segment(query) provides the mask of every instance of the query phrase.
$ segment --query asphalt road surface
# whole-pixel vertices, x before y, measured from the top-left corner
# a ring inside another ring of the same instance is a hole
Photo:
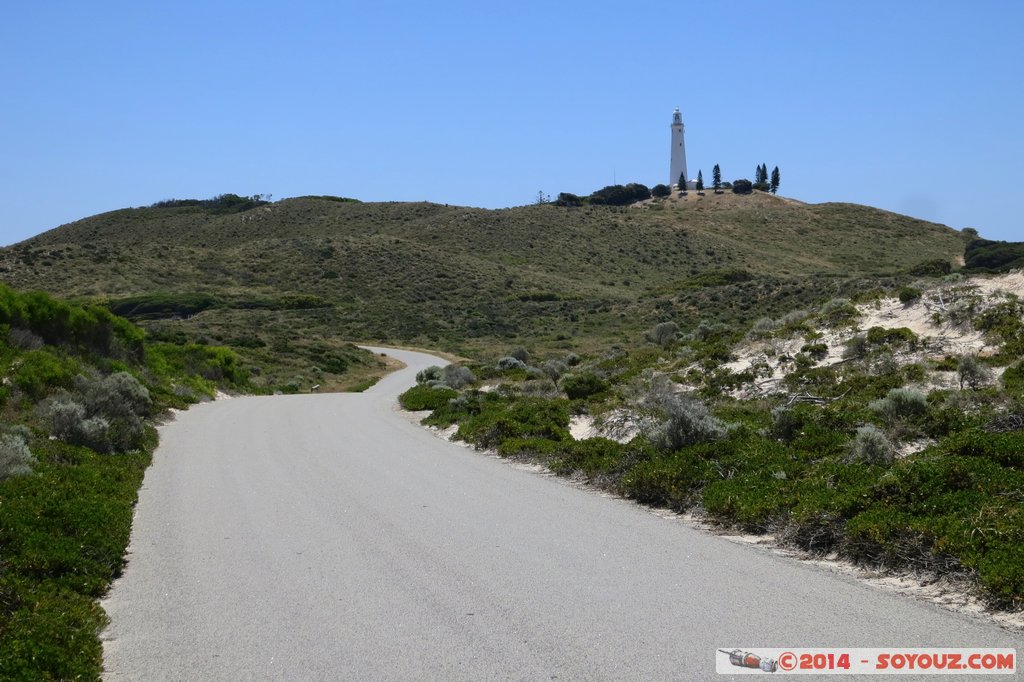
[[[1021,636],[761,549],[719,538],[631,503],[586,491],[442,440],[395,411],[395,396],[414,382],[415,372],[438,360],[420,353],[386,350],[409,365],[364,393],[234,398],[196,406],[161,429],[161,444],[140,492],[127,569],[104,603],[112,622],[103,634],[107,680],[661,680],[728,679],[715,673],[715,649],[738,647],[1013,647],[1023,652]]]

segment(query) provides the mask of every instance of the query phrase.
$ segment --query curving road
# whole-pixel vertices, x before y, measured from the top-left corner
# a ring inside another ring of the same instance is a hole
[[[440,362],[429,355],[386,349],[408,365],[364,393],[237,398],[196,406],[161,429],[161,444],[140,492],[126,572],[104,603],[112,622],[104,634],[106,680],[367,680],[728,679],[714,673],[716,647],[968,647],[1023,647],[1021,638],[996,627],[873,588],[846,577],[704,533],[630,503],[593,494],[440,440],[394,410],[395,398],[421,368]]]

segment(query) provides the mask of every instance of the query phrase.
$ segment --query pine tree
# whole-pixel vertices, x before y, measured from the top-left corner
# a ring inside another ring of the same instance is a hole
[[[713,171],[713,189],[717,190],[721,189],[721,173],[719,164],[715,164]]]
[[[770,190],[772,194],[776,194],[780,183],[780,171],[777,165],[773,170],[771,176],[770,186]]]
[[[685,175],[685,173],[681,173],[679,177],[678,184],[679,191],[683,191],[687,189],[687,181]]]
[[[702,173],[699,169],[696,184],[696,191],[704,191],[704,186]]]

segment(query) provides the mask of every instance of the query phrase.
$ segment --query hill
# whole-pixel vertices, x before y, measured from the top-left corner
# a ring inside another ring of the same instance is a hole
[[[174,205],[113,211],[66,225],[0,251],[0,277],[16,286],[105,301],[113,310],[143,323],[154,334],[180,340],[204,339],[233,346],[251,363],[270,372],[261,379],[270,385],[319,383],[311,370],[343,369],[352,359],[338,339],[361,339],[428,346],[466,353],[500,344],[579,349],[627,341],[657,322],[671,319],[686,327],[706,318],[739,323],[813,300],[893,284],[879,281],[927,259],[951,262],[963,253],[963,236],[950,228],[867,207],[847,204],[808,205],[763,193],[690,195],[623,208],[596,206],[565,208],[548,205],[489,210],[421,203],[364,203],[330,197],[304,197],[228,212],[209,205]]]

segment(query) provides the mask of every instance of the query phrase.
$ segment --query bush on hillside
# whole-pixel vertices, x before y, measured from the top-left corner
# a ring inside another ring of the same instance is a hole
[[[24,350],[36,350],[42,347],[46,343],[41,337],[26,329],[15,327],[10,329],[8,336],[8,342],[12,347]]]
[[[867,356],[869,349],[869,344],[865,335],[860,334],[852,337],[847,341],[842,356],[845,359],[860,359]]]
[[[891,426],[902,420],[910,420],[924,416],[928,410],[928,404],[926,396],[917,390],[906,388],[894,388],[889,391],[885,398],[872,401],[868,408],[880,414],[887,424]]]
[[[908,305],[921,299],[922,293],[920,290],[909,286],[903,286],[898,290],[897,295],[899,301],[905,305]]]
[[[562,207],[578,207],[582,205],[582,199],[578,196],[574,194],[562,192],[557,197],[554,203],[554,205]]]
[[[849,447],[848,462],[876,465],[889,465],[893,460],[895,452],[892,444],[882,430],[872,425],[866,425],[857,429],[855,436]]]
[[[20,435],[13,433],[5,433],[0,436],[0,480],[15,476],[31,473],[31,465],[36,461],[25,441]]]
[[[1024,267],[1024,242],[1010,242],[975,239],[966,246],[964,256],[966,268],[977,271],[994,272],[1005,272],[1012,269]]]
[[[41,400],[54,389],[69,386],[79,369],[78,363],[73,359],[56,355],[51,349],[45,348],[24,353],[14,374],[13,383],[33,401]]]
[[[608,387],[607,383],[594,373],[588,372],[568,374],[561,379],[561,387],[570,399],[583,399],[607,389]]]
[[[636,183],[630,183],[626,185],[615,185],[607,186],[591,194],[589,198],[591,204],[600,205],[625,206],[651,197],[651,190],[642,184]]]
[[[965,384],[971,388],[975,389],[991,380],[992,371],[982,363],[976,354],[964,354],[958,358],[957,367],[960,389],[964,388]]]
[[[646,336],[647,340],[658,345],[665,346],[677,339],[679,332],[679,327],[675,322],[667,321],[658,324],[648,332]]]
[[[528,351],[524,347],[520,347],[512,350],[508,355],[520,361],[525,364],[529,363],[530,355]]]
[[[500,370],[527,370],[527,365],[523,361],[515,357],[509,356],[500,358],[497,362],[497,368]]]
[[[551,359],[543,362],[540,367],[541,371],[549,378],[554,381],[558,381],[569,369],[569,364],[563,360]]]
[[[753,183],[747,179],[739,179],[734,181],[733,182],[731,188],[734,194],[751,194],[753,189]]]
[[[1024,400],[1024,361],[1021,361],[1005,370],[1001,378],[1004,389],[1010,394],[1018,399]]]
[[[399,403],[405,409],[411,411],[437,410],[446,405],[458,396],[457,392],[450,388],[419,385],[411,388],[399,396]]]
[[[948,260],[942,259],[932,259],[918,263],[907,270],[910,275],[921,277],[942,277],[952,272],[952,265]]]
[[[81,398],[86,409],[90,414],[98,414],[110,419],[132,416],[144,417],[149,414],[152,402],[148,389],[140,383],[130,373],[121,371],[101,378],[90,378],[80,375],[75,379],[75,390]]]
[[[416,373],[416,384],[425,385],[441,381],[442,371],[439,366],[430,366]]]
[[[475,378],[471,370],[465,367],[453,364],[449,364],[442,369],[441,374],[441,381],[450,388],[458,390],[474,382]]]
[[[63,391],[40,405],[39,412],[49,423],[54,436],[67,443],[85,446],[102,453],[125,452],[141,448],[145,437],[145,430],[142,418],[148,414],[152,403],[148,390],[127,372],[119,372],[108,376],[98,378],[76,377],[74,393]]]
[[[656,198],[664,198],[670,196],[672,191],[670,187],[664,184],[659,184],[651,188],[651,194]]]
[[[641,432],[653,446],[667,452],[675,452],[686,446],[712,441],[719,440],[727,435],[728,429],[726,425],[711,414],[707,406],[693,396],[677,393],[667,379],[662,377],[652,383],[646,394],[641,398],[640,406],[647,414],[641,421]]]
[[[244,197],[231,193],[225,193],[206,200],[188,199],[171,199],[155,202],[149,208],[166,208],[199,207],[221,214],[244,212],[269,203],[261,193],[250,197]]]
[[[848,298],[833,298],[822,305],[819,311],[819,316],[823,323],[829,326],[838,326],[848,324],[855,320],[860,315],[857,309]]]
[[[771,415],[772,423],[768,433],[773,437],[784,442],[791,441],[798,436],[804,425],[803,415],[798,410],[791,406],[780,405],[771,410]]]
[[[0,324],[6,324],[30,332],[50,345],[74,348],[84,353],[117,358],[141,358],[143,353],[143,331],[127,321],[114,315],[108,309],[98,306],[72,304],[57,300],[42,292],[19,293],[0,283]]]

